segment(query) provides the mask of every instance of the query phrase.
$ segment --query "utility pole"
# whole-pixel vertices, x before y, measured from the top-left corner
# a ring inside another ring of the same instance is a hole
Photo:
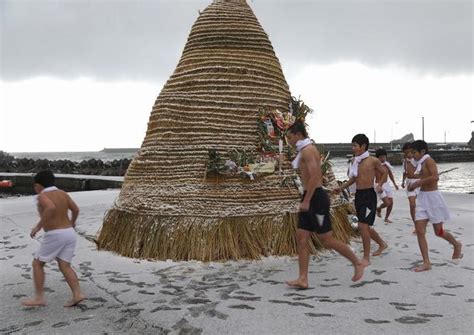
[[[422,139],[424,142],[424,117],[422,117]]]
[[[394,134],[393,128],[398,124],[398,121],[396,121],[392,124],[391,131],[391,137],[390,146],[390,150],[393,150]]]

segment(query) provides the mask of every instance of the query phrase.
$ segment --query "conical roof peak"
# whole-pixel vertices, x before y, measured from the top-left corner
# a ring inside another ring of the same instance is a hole
[[[238,176],[228,178],[217,188],[204,178],[209,158],[209,150],[217,150],[224,158],[234,149],[257,153],[260,146],[258,114],[261,109],[287,111],[290,98],[289,88],[268,36],[263,29],[246,1],[215,1],[202,11],[192,28],[177,67],[164,86],[153,107],[146,134],[139,155],[131,163],[116,206],[126,211],[162,215],[184,215],[214,217],[269,214],[285,210],[293,209],[296,193],[280,186],[281,179],[276,176],[270,176],[254,181],[250,184]],[[249,189],[253,198],[261,197],[259,202],[249,201]]]

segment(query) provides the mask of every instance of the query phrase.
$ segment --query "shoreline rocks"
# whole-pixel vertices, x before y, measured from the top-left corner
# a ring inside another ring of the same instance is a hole
[[[19,173],[35,173],[45,169],[50,169],[53,173],[68,174],[96,175],[105,176],[124,176],[131,161],[131,159],[118,159],[110,161],[103,161],[99,159],[94,159],[84,160],[79,162],[67,160],[52,160],[42,159],[16,158],[0,150],[0,171],[4,172]]]

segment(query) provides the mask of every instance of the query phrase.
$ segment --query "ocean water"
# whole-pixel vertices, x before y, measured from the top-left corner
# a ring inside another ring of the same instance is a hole
[[[445,192],[464,193],[474,193],[474,162],[461,162],[457,163],[437,163],[439,173],[448,170],[455,169],[451,171],[440,175],[440,178],[438,184],[438,189]],[[347,180],[347,173],[348,163],[346,158],[332,158],[333,170],[337,180]],[[393,169],[394,178],[398,186],[401,188],[401,184],[403,173],[403,169],[401,165],[395,165]]]
[[[440,172],[456,168],[455,170],[441,175],[438,184],[440,191],[460,193],[474,193],[474,162],[464,162],[460,163],[438,163],[438,171]],[[40,152],[30,153],[26,152],[20,153],[9,153],[18,158],[24,158],[56,160],[64,159],[74,161],[79,161],[93,159],[100,159],[104,161],[111,161],[115,159],[133,158],[137,152],[102,152]],[[335,157],[331,159],[335,175],[338,180],[343,180],[347,179],[347,159]],[[398,185],[401,186],[402,174],[402,166],[394,166],[394,177]]]

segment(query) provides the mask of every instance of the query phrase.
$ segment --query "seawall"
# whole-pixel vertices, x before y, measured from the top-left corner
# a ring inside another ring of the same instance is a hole
[[[430,149],[429,154],[438,162],[474,162],[474,150],[434,150]],[[349,143],[328,143],[324,144],[321,144],[324,148],[326,152],[330,151],[330,157],[346,157],[352,155],[351,144]],[[371,151],[381,147],[387,151],[388,159],[392,164],[401,164],[403,157],[403,152],[399,150],[390,150],[390,143],[378,143],[370,145]]]
[[[57,187],[67,192],[98,190],[112,189],[121,187],[123,182],[123,177],[117,176],[116,177],[104,176],[74,175],[62,174],[55,174],[56,179],[55,184]],[[0,188],[0,192],[6,194],[17,194],[30,195],[34,194],[33,185],[33,173],[6,173],[0,172],[0,180],[8,180],[12,181],[13,185],[12,187],[4,188]]]

